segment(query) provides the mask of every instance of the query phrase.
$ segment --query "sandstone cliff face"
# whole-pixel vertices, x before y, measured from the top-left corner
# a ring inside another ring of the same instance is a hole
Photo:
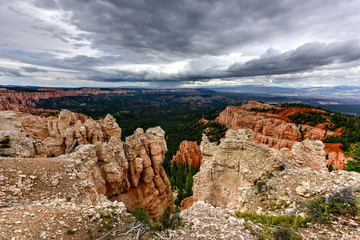
[[[108,143],[99,141],[94,144],[88,145],[79,145],[74,153],[70,154],[69,160],[75,162],[79,170],[78,177],[82,179],[90,179],[94,188],[98,194],[102,194],[113,200],[124,202],[127,208],[132,210],[139,205],[144,205],[151,215],[156,216],[160,216],[167,206],[172,206],[173,202],[170,184],[162,164],[167,149],[164,137],[164,131],[159,127],[149,129],[145,132],[141,129],[137,129],[133,135],[126,138],[125,142],[113,137]]]
[[[173,156],[171,163],[176,162],[179,164],[182,163],[186,163],[190,166],[197,167],[195,166],[200,166],[202,158],[200,147],[195,141],[188,141],[184,140],[180,145],[180,147],[175,156]]]
[[[224,124],[229,128],[235,130],[247,128],[254,131],[253,138],[255,142],[262,143],[277,149],[287,148],[291,149],[296,142],[301,141],[301,139],[320,140],[324,138],[325,134],[334,136],[335,132],[330,131],[326,131],[320,127],[317,126],[313,127],[303,124],[299,126],[292,123],[287,122],[287,115],[295,113],[297,109],[286,109],[276,108],[281,112],[276,114],[263,112],[248,111],[251,109],[257,108],[258,109],[269,109],[274,108],[273,106],[266,104],[259,103],[251,100],[249,103],[240,107],[229,106],[221,113],[217,119],[220,123]],[[327,151],[331,149],[327,149],[326,154],[332,157],[332,161],[339,162],[343,162],[343,159],[333,159],[337,156],[343,154],[340,148],[338,152],[331,151]],[[303,137],[301,133],[300,126],[305,135]],[[335,166],[342,166],[340,163]],[[334,168],[338,170],[343,168]],[[312,109],[304,109],[308,111]]]
[[[203,201],[214,206],[225,207],[233,210],[250,211],[248,210],[271,211],[274,204],[280,204],[282,200],[290,206],[278,211],[291,211],[298,206],[298,202],[313,196],[324,195],[338,190],[344,186],[357,188],[360,184],[360,173],[348,172],[340,170],[336,172],[316,171],[324,169],[325,157],[322,142],[312,142],[308,140],[296,144],[291,151],[287,150],[280,151],[254,142],[251,136],[252,130],[237,130],[239,131],[228,130],[225,137],[219,145],[212,144],[205,135],[200,147],[203,154],[203,162],[198,173],[194,176],[193,197],[194,201]],[[312,166],[314,170],[306,166]]]

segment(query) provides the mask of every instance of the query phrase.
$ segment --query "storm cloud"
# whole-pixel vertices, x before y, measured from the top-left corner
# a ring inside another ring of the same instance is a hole
[[[339,84],[358,84],[352,80],[359,71],[360,56],[359,35],[360,29],[359,2],[355,1],[316,0],[300,1],[277,0],[273,1],[255,0],[238,1],[234,0],[217,1],[209,0],[182,0],[176,1],[160,0],[118,1],[80,0],[15,0],[8,3],[0,3],[1,12],[0,21],[0,59],[6,68],[0,68],[0,76],[10,80],[15,75],[8,68],[14,68],[26,84],[26,77],[36,78],[45,73],[49,79],[51,71],[64,72],[67,78],[72,72],[72,81],[88,81],[88,85],[96,85],[96,82],[122,85],[144,83],[151,87],[153,83],[172,82],[179,86],[213,84],[215,80],[220,84],[229,81],[241,83],[264,76],[271,75],[275,83],[292,83],[294,78],[306,87],[309,75],[318,76],[325,85],[330,78],[343,79]]]

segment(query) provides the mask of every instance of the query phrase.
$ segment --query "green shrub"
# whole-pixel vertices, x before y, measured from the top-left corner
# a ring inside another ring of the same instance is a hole
[[[272,172],[268,172],[267,176],[269,179],[275,176],[274,175]]]
[[[51,158],[55,157],[55,154],[53,153],[49,153],[51,154],[47,154],[47,158]]]
[[[274,240],[301,240],[302,238],[296,233],[292,230],[287,228],[278,228],[274,233],[273,231],[273,236]]]
[[[261,180],[257,180],[259,181],[256,181],[256,184],[258,193],[261,193],[263,188],[264,185],[265,187],[266,183],[266,182]]]
[[[5,140],[0,141],[0,144],[10,144],[10,138],[8,137],[4,139]]]
[[[162,223],[163,229],[167,229],[167,228],[171,227],[171,218],[170,218],[172,214],[172,210],[170,206],[168,206],[163,213],[160,219],[160,221],[161,225]]]
[[[143,205],[140,205],[132,211],[129,212],[134,216],[136,220],[145,224],[149,224],[150,222],[150,217],[148,213]]]
[[[256,224],[256,223],[260,223],[268,227],[275,225],[278,226],[289,227],[295,229],[297,229],[301,227],[307,227],[307,224],[313,220],[309,217],[305,218],[294,216],[281,215],[277,216],[272,216],[260,214],[258,214],[255,212],[235,212],[235,215],[240,218],[242,218],[246,221],[251,221]]]
[[[344,168],[347,172],[348,171],[360,172],[360,142],[358,142],[350,146],[349,151],[345,152],[345,155],[349,157],[353,158],[353,160],[350,159],[346,161]]]
[[[318,197],[309,202],[305,204],[306,210],[310,215],[314,219],[325,223],[329,223],[329,215],[336,213],[342,215],[348,214],[355,215],[359,214],[358,200],[353,196],[352,188],[348,187],[344,187],[338,191],[325,197]]]

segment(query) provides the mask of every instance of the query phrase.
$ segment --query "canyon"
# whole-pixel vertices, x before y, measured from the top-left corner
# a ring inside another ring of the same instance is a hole
[[[119,89],[109,90],[104,90],[96,88],[69,89],[64,90],[60,89],[44,88],[39,88],[35,90],[31,91],[18,91],[6,88],[0,88],[0,111],[7,110],[11,110],[29,113],[37,115],[44,112],[59,112],[56,110],[52,110],[37,108],[35,106],[34,100],[54,98],[58,98],[68,96],[85,96],[89,95],[110,94],[127,94],[133,92],[132,90]]]
[[[168,206],[174,207],[173,194],[166,172],[162,166],[167,148],[164,131],[159,127],[150,128],[145,131],[139,127],[132,134],[121,140],[122,131],[114,117],[109,114],[103,119],[95,120],[85,115],[63,110],[56,116],[48,117],[13,111],[0,111],[0,141],[9,140],[6,147],[0,149],[1,153],[7,157],[0,157],[0,206],[2,213],[0,217],[0,237],[7,239],[11,236],[33,239],[82,239],[92,233],[92,226],[98,226],[108,215],[117,219],[118,236],[110,230],[96,232],[98,237],[133,239],[133,235],[129,234],[135,226],[128,223],[131,216],[128,212],[142,205],[152,217],[159,218]],[[258,142],[254,137],[257,133],[250,129],[228,129],[219,143],[211,142],[204,133],[199,147],[194,141],[185,141],[180,144],[180,149],[173,157],[173,162],[182,163],[186,161],[189,165],[200,166],[200,170],[193,178],[193,196],[183,201],[181,213],[176,213],[182,218],[183,224],[181,228],[161,232],[162,236],[169,235],[176,239],[222,239],[257,239],[256,234],[245,225],[250,224],[254,229],[257,225],[237,217],[233,211],[255,211],[260,214],[270,213],[276,215],[298,213],[301,203],[317,196],[327,196],[345,187],[359,193],[360,174],[341,170],[329,172],[326,166],[326,146],[319,140],[294,141],[291,147],[278,149]],[[306,239],[311,236],[356,239],[356,232],[347,230],[348,221],[356,227],[360,226],[359,219],[355,217],[331,221],[338,227],[334,229],[323,224],[313,224],[310,229],[299,230],[299,234]],[[149,239],[159,239],[157,234]]]

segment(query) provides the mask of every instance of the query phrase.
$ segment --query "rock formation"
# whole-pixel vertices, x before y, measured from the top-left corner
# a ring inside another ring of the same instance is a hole
[[[46,152],[36,153],[35,149],[31,150],[32,154],[28,155],[28,149],[21,156],[28,157],[33,157],[39,154],[54,154],[57,156],[68,152],[76,138],[78,145],[87,144],[92,144],[98,141],[109,141],[111,137],[117,138],[121,138],[121,130],[115,120],[111,115],[107,115],[105,118],[98,121],[90,118],[82,114],[74,113],[67,110],[62,110],[59,114],[57,118],[44,118],[25,113],[10,111],[0,111],[0,132],[2,132],[1,136],[8,137],[15,137],[15,133],[10,134],[5,133],[10,130],[16,131],[20,134],[30,138],[34,141],[41,142],[45,146]],[[21,153],[21,149],[16,151],[20,154],[10,156],[19,156]],[[17,138],[25,139],[23,136]],[[13,150],[9,149],[10,153]],[[9,146],[16,146],[12,144]],[[11,141],[14,143],[17,141]]]
[[[219,145],[209,142],[205,135],[201,144],[201,149],[203,156],[203,162],[198,173],[194,177],[193,195],[194,201],[203,201],[212,205],[241,211],[256,210],[271,210],[271,206],[280,201],[285,201],[290,206],[287,211],[293,210],[302,201],[312,196],[322,196],[346,186],[357,188],[360,184],[360,173],[340,171],[335,172],[315,171],[324,169],[325,157],[322,143],[317,141],[313,142],[306,140],[295,145],[291,151],[287,150],[280,151],[262,144],[253,142],[252,131],[241,129],[237,131],[229,129]],[[315,170],[307,167],[312,166]]]
[[[326,155],[324,149],[324,145],[321,141],[317,140],[318,141],[312,141],[307,139],[301,142],[297,142],[292,146],[291,151],[287,148],[281,149],[282,155],[286,157],[289,161],[294,162],[298,164],[302,167],[308,167],[314,170],[327,170],[326,163]]]
[[[200,147],[195,141],[188,141],[184,140],[180,145],[180,149],[177,151],[175,156],[173,156],[171,163],[176,162],[179,164],[182,163],[186,163],[190,166],[197,167],[195,166],[200,166],[202,158]]]
[[[81,145],[76,148],[75,152],[69,155],[68,159],[76,163],[79,170],[78,177],[91,180],[97,193],[107,196],[109,199],[124,202],[127,208],[131,210],[138,206],[143,205],[149,212],[152,216],[160,216],[166,207],[173,204],[172,194],[170,184],[162,164],[167,149],[164,137],[164,131],[159,127],[155,128],[150,128],[145,132],[141,129],[137,129],[134,134],[126,138],[125,143],[117,138],[112,137],[109,142],[98,141],[94,144]]]
[[[208,138],[204,134],[201,144],[201,149],[203,156],[203,161],[199,172],[194,176],[193,195],[195,201],[203,201],[212,205],[236,210],[239,205],[239,188],[246,187],[252,185],[254,181],[284,165],[285,160],[283,156],[277,153],[277,150],[262,144],[257,144],[252,141],[252,131],[247,129],[241,129],[236,132],[230,129],[226,133],[226,135],[218,146],[214,143],[209,142]]]
[[[51,168],[59,164],[69,166],[70,175],[65,172],[55,176],[51,181],[56,182],[55,187],[65,182],[72,180],[75,187],[66,185],[59,193],[70,194],[73,198],[82,203],[92,204],[98,201],[100,196],[105,196],[109,199],[124,202],[129,210],[143,204],[152,216],[160,216],[166,207],[173,204],[172,194],[170,184],[162,165],[167,148],[164,136],[165,132],[159,127],[149,129],[145,132],[141,129],[137,129],[134,134],[126,138],[125,142],[121,142],[121,130],[113,117],[109,114],[103,119],[96,121],[82,115],[63,110],[56,119],[48,119],[23,113],[8,111],[0,112],[0,142],[9,139],[8,143],[1,145],[0,153],[4,156],[17,157],[21,160],[25,157],[45,156],[50,153],[58,155],[66,153],[76,138],[78,145],[71,154],[48,159],[29,158],[29,160],[42,169],[49,172],[45,175],[56,174],[57,170]],[[35,174],[38,170],[34,170],[34,176],[38,179],[47,179]],[[34,166],[23,166],[19,164],[18,168],[25,167],[29,170]],[[20,199],[27,196],[26,190],[23,194],[19,195]],[[11,165],[15,165],[20,162],[15,160]],[[12,158],[5,158],[6,161],[13,161]],[[48,167],[46,162],[53,163]],[[37,185],[47,184],[42,182]],[[45,190],[42,194],[46,194]]]
[[[262,143],[274,148],[280,149],[285,147],[291,149],[295,143],[303,139],[318,140],[323,140],[325,135],[327,136],[336,134],[335,132],[329,131],[325,131],[321,125],[313,127],[305,124],[296,125],[289,122],[287,116],[293,114],[298,111],[315,111],[312,109],[308,109],[282,108],[260,103],[251,100],[249,103],[239,107],[229,106],[221,113],[217,119],[220,123],[224,124],[229,128],[234,130],[243,129],[250,129],[254,131],[253,138],[255,142]],[[341,157],[343,153],[339,147],[336,152],[326,147],[326,154],[332,158],[329,162],[335,161],[337,167],[341,167],[344,159]],[[275,109],[276,113],[268,112],[264,112],[250,111],[254,109]],[[336,159],[337,155],[342,159]],[[338,170],[343,168],[334,168]]]

